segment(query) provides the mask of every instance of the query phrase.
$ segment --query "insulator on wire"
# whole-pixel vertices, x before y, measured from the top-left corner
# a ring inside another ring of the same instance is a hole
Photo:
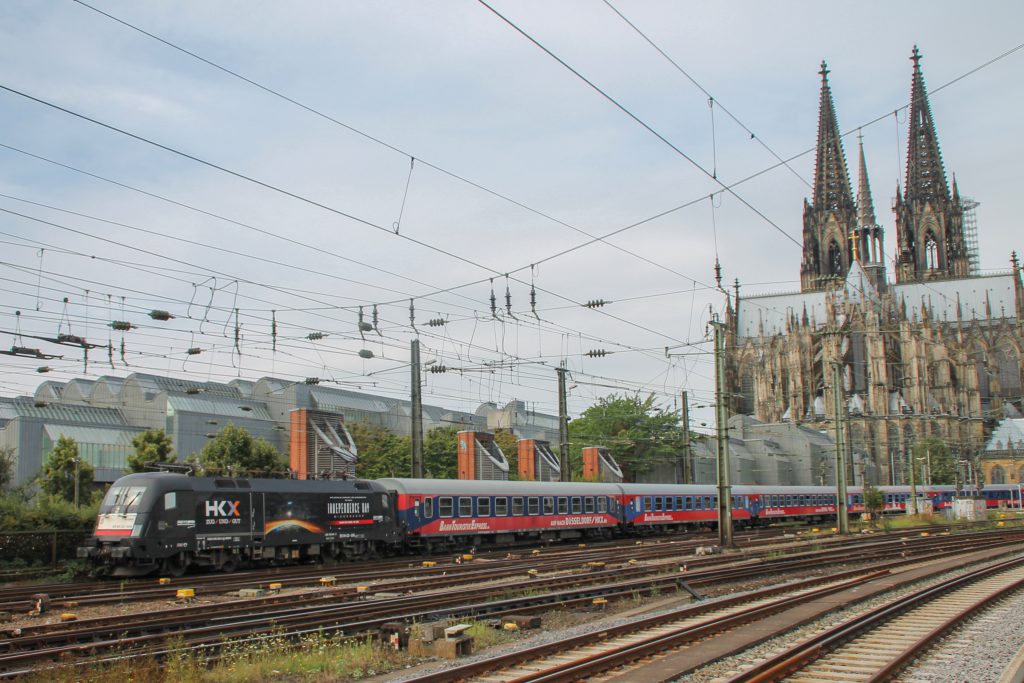
[[[584,355],[592,358],[602,357],[606,356],[609,352],[603,349],[599,349],[597,350],[591,350],[587,351]]]
[[[175,317],[169,312],[165,310],[153,310],[148,314],[152,319],[160,321],[166,321]]]
[[[374,357],[374,353],[368,349],[361,349],[358,353],[359,357],[366,359],[370,359]]]
[[[83,346],[87,345],[86,340],[82,337],[70,334],[58,334],[57,343]]]
[[[324,338],[328,336],[328,335],[322,332],[313,332],[308,334],[306,338],[312,341],[322,340]]]
[[[310,385],[317,385],[321,383],[321,379],[317,377],[307,377],[304,381],[305,384]]]
[[[584,304],[585,307],[593,309],[602,307],[611,302],[602,299],[596,300],[591,300]]]
[[[110,326],[113,330],[124,331],[128,331],[135,328],[130,322],[126,321],[111,321]]]
[[[446,325],[447,321],[442,318],[435,318],[431,319],[426,323],[428,327],[438,327]]]
[[[434,365],[429,368],[429,373],[439,374],[447,373],[448,369],[445,365]]]
[[[186,353],[188,354],[186,355],[198,355],[202,353],[202,349],[199,347],[192,347],[187,349]]]
[[[36,372],[41,374],[51,372],[53,368],[46,366],[36,367]]]
[[[360,333],[374,330],[373,329],[373,325],[364,321],[364,315],[362,306],[360,306],[358,312],[358,328]]]

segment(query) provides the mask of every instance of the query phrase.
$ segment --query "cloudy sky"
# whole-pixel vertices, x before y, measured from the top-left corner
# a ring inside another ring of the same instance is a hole
[[[652,392],[670,409],[684,389],[698,407],[712,400],[709,310],[722,311],[723,296],[713,290],[716,256],[728,287],[738,278],[742,295],[798,290],[803,199],[811,193],[822,60],[826,60],[853,182],[860,134],[890,258],[896,236],[890,206],[904,171],[912,47],[918,44],[948,176],[955,174],[962,194],[977,199],[982,270],[1006,270],[1011,250],[1024,248],[1017,223],[1020,171],[1024,5],[1006,0],[972,8],[961,2],[521,2],[140,2],[7,0],[0,10],[0,309],[0,348],[19,345],[64,357],[45,360],[0,355],[0,395],[30,394],[41,380],[148,371],[216,381],[272,375],[409,397],[409,342],[419,332],[423,359],[449,371],[425,376],[426,402],[471,411],[484,401],[523,400],[540,412],[557,413],[554,369],[564,360],[571,371],[570,413],[610,393]],[[71,333],[98,344],[85,368],[81,350],[25,336],[53,337]],[[377,308],[377,329],[359,333],[359,307],[367,324]],[[696,408],[693,426],[710,421],[707,409]],[[165,322],[150,318],[154,308],[175,316]],[[111,330],[112,320],[132,323],[129,331]]]

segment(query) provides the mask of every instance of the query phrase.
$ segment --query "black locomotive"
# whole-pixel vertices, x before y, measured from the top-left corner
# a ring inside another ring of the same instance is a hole
[[[316,480],[200,478],[173,473],[132,474],[119,479],[106,494],[99,511],[95,534],[86,546],[78,548],[78,556],[112,569],[115,576],[140,576],[158,570],[168,575],[180,575],[191,566],[229,571],[256,561],[292,561],[318,557],[358,559],[399,543],[393,498],[378,482],[361,480]]]

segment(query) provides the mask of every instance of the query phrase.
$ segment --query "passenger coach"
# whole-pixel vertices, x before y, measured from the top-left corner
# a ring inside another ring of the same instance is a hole
[[[471,545],[509,545],[519,541],[608,536],[618,529],[621,521],[621,487],[613,484],[515,481],[475,481],[420,479],[382,479],[377,482],[396,493],[397,514],[411,547],[450,548]]]

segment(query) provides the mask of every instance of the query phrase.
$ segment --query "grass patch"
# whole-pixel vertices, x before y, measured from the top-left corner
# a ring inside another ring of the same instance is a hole
[[[474,649],[479,650],[507,644],[516,639],[515,632],[510,632],[496,628],[485,622],[476,621],[472,623],[466,634],[474,638]]]
[[[33,683],[76,683],[80,681],[95,681],[125,683],[226,683],[301,682],[355,681],[401,669],[416,662],[404,652],[393,652],[374,639],[368,638],[357,640],[320,634],[311,634],[296,642],[277,637],[236,641],[225,646],[218,661],[209,666],[201,656],[186,650],[179,650],[161,662],[154,659],[127,661],[94,666],[87,669],[71,668],[42,671],[25,679]],[[180,646],[180,640],[170,644]]]

